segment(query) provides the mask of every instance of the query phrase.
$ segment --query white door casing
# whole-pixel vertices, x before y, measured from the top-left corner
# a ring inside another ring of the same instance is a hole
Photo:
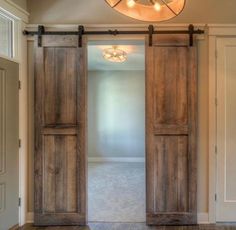
[[[216,188],[217,192],[216,209],[216,222],[232,222],[236,221],[236,38],[217,38],[217,64],[216,62],[217,70],[217,110],[217,183]]]

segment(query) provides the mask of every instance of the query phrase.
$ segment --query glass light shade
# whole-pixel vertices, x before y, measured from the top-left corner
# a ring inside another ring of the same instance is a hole
[[[124,51],[115,47],[111,47],[113,48],[110,48],[103,50],[103,57],[107,60],[113,62],[123,62],[127,60],[127,53]]]
[[[105,2],[107,2],[110,7],[123,14],[132,18],[142,21],[152,22],[156,22],[165,21],[175,17],[181,13],[185,5],[186,0],[150,0],[145,0],[147,1],[142,0],[105,0]],[[143,3],[147,2],[147,4]],[[154,4],[150,4],[150,2],[152,3]],[[155,5],[156,2],[156,7]]]

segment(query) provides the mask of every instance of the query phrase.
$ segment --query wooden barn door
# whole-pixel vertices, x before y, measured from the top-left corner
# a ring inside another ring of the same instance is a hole
[[[188,36],[172,36],[167,37],[159,35],[154,37],[153,46],[151,47],[147,46],[146,53],[146,130],[147,198],[147,223],[150,225],[191,225],[197,223],[197,205],[196,201],[197,181],[196,133],[197,116],[197,89],[196,66],[196,47],[188,47]]]
[[[78,36],[60,36],[44,35],[42,38],[42,47],[38,47],[37,41],[35,47],[35,187],[35,225],[82,225],[86,224],[86,155],[86,72],[87,68],[86,63],[86,48],[78,48]]]

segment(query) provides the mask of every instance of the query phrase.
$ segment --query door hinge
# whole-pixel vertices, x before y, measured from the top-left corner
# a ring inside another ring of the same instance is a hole
[[[18,205],[20,208],[21,204],[21,198],[19,198],[18,201]]]
[[[215,194],[215,201],[217,201],[217,194]]]
[[[22,144],[21,143],[21,139],[19,139],[19,148],[21,148]]]
[[[215,58],[219,57],[218,56],[218,51],[216,49],[215,54]]]
[[[217,154],[217,146],[215,144],[215,154]]]
[[[19,79],[18,84],[18,88],[20,91],[21,87],[21,81]]]
[[[219,99],[215,98],[215,106],[218,106],[218,100]]]

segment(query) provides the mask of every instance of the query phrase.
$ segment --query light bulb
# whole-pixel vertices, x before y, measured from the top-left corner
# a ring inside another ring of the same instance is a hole
[[[136,3],[135,0],[127,0],[127,6],[131,8],[134,7],[135,3]]]
[[[155,2],[154,7],[154,8],[156,11],[160,11],[161,9],[161,5],[157,2]]]

